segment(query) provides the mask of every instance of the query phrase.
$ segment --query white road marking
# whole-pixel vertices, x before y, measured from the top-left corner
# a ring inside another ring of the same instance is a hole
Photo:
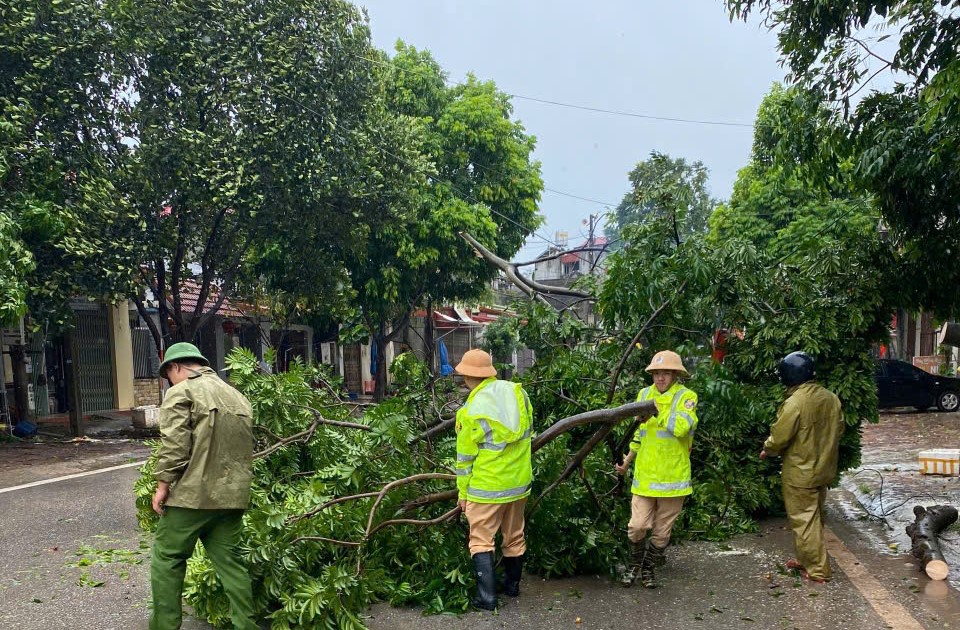
[[[110,467],[48,479],[6,488],[0,488],[0,494],[21,490],[38,486],[45,485],[88,476],[144,465],[146,460],[130,463]]]

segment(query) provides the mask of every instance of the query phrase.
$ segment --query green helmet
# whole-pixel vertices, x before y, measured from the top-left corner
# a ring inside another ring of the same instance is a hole
[[[173,345],[166,349],[163,359],[158,370],[158,374],[163,375],[165,368],[169,363],[188,359],[193,360],[205,366],[209,366],[209,361],[204,357],[196,346],[190,343],[184,342],[173,344]]]

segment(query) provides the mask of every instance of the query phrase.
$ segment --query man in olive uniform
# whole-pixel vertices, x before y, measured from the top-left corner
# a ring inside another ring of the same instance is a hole
[[[797,557],[787,562],[787,567],[799,569],[804,577],[815,582],[827,582],[832,575],[823,540],[822,510],[827,489],[837,475],[839,441],[844,427],[841,404],[837,396],[814,381],[815,367],[813,359],[804,352],[793,352],[780,361],[779,370],[781,382],[788,388],[785,400],[778,411],[778,417],[760,454],[761,459],[782,454],[782,488],[787,515],[793,535]]]
[[[158,486],[153,499],[153,509],[161,515],[154,542],[151,566],[153,609],[150,621],[150,630],[178,630],[182,619],[182,590],[187,563],[199,538],[218,575],[230,602],[233,627],[240,630],[258,630],[254,617],[251,582],[240,553],[243,514],[248,505],[252,472],[253,437],[251,405],[243,395],[220,379],[197,348],[190,343],[177,343],[168,348],[158,372],[171,383],[160,409],[161,440],[154,473]]]
[[[502,551],[505,576],[504,593],[512,597],[519,597],[523,558],[526,548],[524,533],[526,501],[531,491],[532,477],[531,447],[532,409],[527,395],[520,384],[497,379],[491,356],[483,350],[475,349],[467,351],[456,368],[471,391],[464,406],[459,410],[456,417],[458,502],[469,523],[469,550],[472,557],[478,592],[471,602],[475,608],[495,610],[497,603],[494,563],[495,536],[499,530],[502,535]]]

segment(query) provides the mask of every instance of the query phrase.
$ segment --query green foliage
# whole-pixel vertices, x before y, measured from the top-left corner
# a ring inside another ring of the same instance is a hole
[[[517,349],[519,338],[517,330],[519,321],[510,317],[502,317],[484,327],[483,337],[480,343],[481,348],[490,353],[496,363],[508,363],[511,359],[513,352]]]
[[[444,73],[430,54],[399,42],[392,60],[383,55],[374,61],[381,76],[386,107],[413,129],[411,143],[426,161],[425,180],[411,187],[411,197],[397,208],[398,220],[372,233],[365,249],[348,258],[347,269],[361,314],[378,346],[399,330],[414,309],[432,299],[438,303],[479,298],[496,271],[477,256],[459,234],[466,231],[507,259],[512,256],[541,221],[536,205],[543,187],[539,164],[531,159],[535,141],[512,116],[512,107],[507,96],[492,83],[470,77],[465,84],[447,87]],[[378,370],[378,390],[382,384],[383,363]],[[390,143],[381,146],[382,150],[396,152]]]
[[[34,321],[54,329],[69,320],[68,300],[77,294],[107,297],[125,293],[134,272],[129,242],[122,238],[119,226],[133,215],[126,200],[118,189],[115,174],[123,169],[122,149],[118,149],[120,131],[117,113],[108,103],[120,86],[104,4],[90,0],[73,0],[69,2],[6,3],[0,14],[0,137],[0,233],[4,238],[4,252],[0,257],[0,320],[17,319],[28,306]]]
[[[779,49],[793,81],[823,96],[819,101],[835,107],[822,109],[832,115],[835,143],[850,159],[852,182],[862,195],[872,195],[899,254],[887,273],[896,277],[894,304],[909,310],[928,309],[948,318],[960,311],[958,292],[943,289],[960,281],[955,248],[960,236],[960,191],[958,187],[960,108],[960,3],[956,0],[862,0],[828,3],[812,0],[773,2],[769,0],[727,0],[732,17],[742,19],[756,12],[778,33]],[[893,87],[885,91],[878,90],[871,80],[886,72]],[[808,153],[826,155],[823,143],[814,140],[806,144]]]
[[[674,234],[675,240],[680,240],[688,235],[701,234],[706,230],[707,220],[712,213],[717,203],[710,195],[707,189],[708,171],[700,161],[689,164],[683,159],[673,159],[663,153],[653,152],[648,160],[640,161],[628,175],[632,190],[626,194],[617,208],[608,231],[610,239],[617,239],[625,227],[642,222],[665,218],[671,220],[676,216],[678,222]]]
[[[420,604],[435,612],[467,609],[466,576],[470,575],[469,559],[464,549],[465,531],[460,523],[449,523],[427,528],[389,527],[373,535],[359,549],[318,541],[293,542],[299,536],[318,536],[347,541],[361,541],[373,500],[360,499],[335,505],[313,517],[295,522],[288,520],[331,499],[381,487],[385,481],[431,470],[431,464],[415,455],[409,444],[420,430],[415,397],[398,396],[366,410],[360,419],[350,416],[350,408],[332,395],[341,385],[320,367],[294,363],[287,373],[263,374],[253,354],[237,349],[227,359],[233,384],[253,402],[257,434],[262,444],[273,443],[273,435],[289,435],[303,430],[313,419],[306,406],[319,410],[326,419],[363,423],[373,430],[363,431],[321,425],[309,443],[294,443],[256,462],[251,505],[245,516],[244,554],[255,582],[255,598],[260,614],[269,618],[272,628],[313,627],[364,627],[358,615],[371,601],[386,600],[396,604]],[[228,623],[228,604],[210,563],[199,549],[189,564],[185,596],[198,613],[219,626]],[[422,493],[447,489],[452,482],[429,482],[401,487],[387,495],[378,510],[377,523],[397,515],[402,503]],[[140,523],[149,528],[154,520],[149,502],[154,487],[148,463],[135,487]],[[453,440],[448,438],[439,442],[432,459],[449,464],[454,459]],[[424,509],[418,518],[434,517],[451,508],[448,504]],[[410,364],[411,376],[423,370]]]

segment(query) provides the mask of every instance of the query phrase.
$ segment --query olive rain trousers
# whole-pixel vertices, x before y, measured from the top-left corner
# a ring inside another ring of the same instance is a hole
[[[832,575],[824,543],[822,513],[827,488],[825,486],[810,488],[797,487],[783,483],[782,490],[789,524],[793,534],[797,560],[805,569],[811,578],[829,580]]]
[[[242,529],[243,510],[207,510],[173,507],[167,507],[159,522],[154,543],[151,564],[151,581],[153,597],[153,609],[150,621],[150,630],[179,630],[182,619],[182,591],[188,560],[193,553],[197,540],[202,541],[207,556],[213,564],[230,604],[233,627],[238,630],[259,630],[255,621],[251,581],[239,551]]]

